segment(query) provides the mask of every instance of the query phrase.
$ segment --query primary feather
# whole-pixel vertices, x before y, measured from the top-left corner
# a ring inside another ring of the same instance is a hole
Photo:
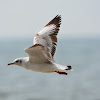
[[[37,34],[34,38],[34,44],[40,44],[44,46],[46,51],[50,53],[52,57],[52,59],[54,55],[56,50],[57,40],[57,34],[58,34],[61,23],[61,17],[62,16],[58,15],[46,25],[45,26],[41,31],[37,33]]]

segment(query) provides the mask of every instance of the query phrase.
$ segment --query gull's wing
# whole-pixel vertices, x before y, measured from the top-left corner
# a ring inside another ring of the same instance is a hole
[[[37,34],[34,38],[34,45],[39,44],[44,46],[45,50],[49,53],[50,53],[52,59],[54,55],[56,50],[57,40],[57,34],[58,34],[61,22],[61,17],[62,16],[58,15],[53,19],[39,32]]]
[[[37,45],[34,45],[26,49],[25,48],[25,52],[29,55],[29,61],[35,63],[39,63],[50,62],[51,56],[50,58],[50,54],[46,51],[45,50],[44,46],[36,44]]]

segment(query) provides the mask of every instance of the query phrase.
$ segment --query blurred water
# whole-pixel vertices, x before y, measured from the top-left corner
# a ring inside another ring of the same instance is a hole
[[[27,56],[27,54],[22,50],[32,45],[32,38],[30,39],[13,39],[0,40],[0,100],[62,100],[100,100],[100,39],[94,38],[88,39],[90,38],[84,38],[78,39],[80,38],[75,39],[73,38],[67,39],[69,38],[63,39],[59,39],[58,43],[57,50],[55,57],[56,62],[60,64],[68,65],[72,65],[72,66],[74,70],[73,72],[68,71],[68,76],[56,74],[56,73],[49,74],[39,73],[33,72],[22,68],[18,66],[7,66],[7,64],[15,59],[15,58]]]

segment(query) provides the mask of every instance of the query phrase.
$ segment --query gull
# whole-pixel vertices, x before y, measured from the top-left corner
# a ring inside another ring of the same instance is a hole
[[[31,70],[37,72],[48,73],[52,73],[54,72],[60,74],[66,75],[69,74],[64,71],[68,70],[72,70],[72,67],[70,66],[61,65],[56,63],[54,59],[54,55],[56,50],[57,42],[57,36],[60,28],[61,22],[61,15],[58,15],[54,18],[46,25],[44,27],[40,32],[38,32],[34,38],[34,45],[24,50],[28,55],[30,57],[24,57],[15,59],[14,61],[8,64],[9,65],[17,65],[29,70]]]

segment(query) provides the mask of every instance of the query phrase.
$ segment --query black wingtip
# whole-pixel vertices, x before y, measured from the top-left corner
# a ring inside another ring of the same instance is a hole
[[[57,17],[61,17],[60,13],[59,15],[58,13],[56,16],[57,19]]]
[[[47,26],[53,24],[57,26],[57,30],[59,26],[60,28],[61,20],[61,15],[57,14],[59,15],[57,15],[46,25],[44,26]]]
[[[67,66],[68,68],[64,70],[72,70],[72,67],[70,66]]]

